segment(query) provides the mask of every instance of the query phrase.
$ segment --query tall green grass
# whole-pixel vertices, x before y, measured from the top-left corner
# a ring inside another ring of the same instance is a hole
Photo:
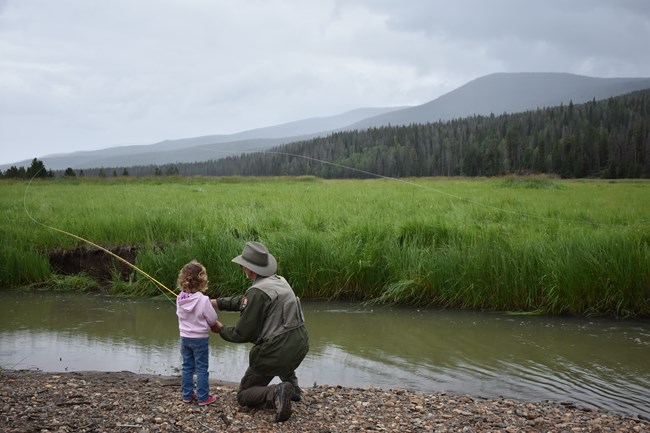
[[[140,247],[136,265],[173,290],[179,268],[194,258],[207,265],[211,295],[240,293],[247,285],[240,268],[230,262],[250,239],[265,242],[279,261],[279,270],[303,298],[337,299],[454,308],[625,317],[650,317],[650,181],[566,181],[549,178],[353,180],[325,180],[305,178],[189,178],[40,180],[32,182],[0,181],[0,207],[2,214],[0,257],[0,286],[4,288],[43,283],[55,278],[48,264],[48,253],[55,248],[73,249],[84,243],[31,221],[27,211],[40,223],[76,234],[101,245],[134,245]],[[126,282],[114,278],[113,293],[158,297],[162,292],[148,278],[136,273]]]

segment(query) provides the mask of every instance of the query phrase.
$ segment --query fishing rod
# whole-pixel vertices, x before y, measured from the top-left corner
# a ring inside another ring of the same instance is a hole
[[[101,246],[91,241],[73,233],[64,230],[44,223],[37,220],[31,215],[27,207],[26,202],[27,193],[31,184],[34,179],[43,168],[41,168],[30,180],[25,190],[23,201],[24,209],[29,218],[34,222],[49,229],[69,236],[79,240],[99,249],[125,264],[154,282],[157,289],[164,295],[166,299],[173,303],[175,303],[168,297],[170,296],[161,289],[165,290],[176,298],[177,294],[146,272],[135,265],[104,247]]]

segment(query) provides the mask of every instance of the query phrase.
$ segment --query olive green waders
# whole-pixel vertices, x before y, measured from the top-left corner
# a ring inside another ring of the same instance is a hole
[[[258,374],[248,367],[243,377],[242,377],[237,395],[237,401],[240,406],[274,408],[274,395],[277,384],[269,385],[275,376],[264,376]],[[297,378],[294,371],[290,376],[280,376],[281,382],[288,382],[292,384],[296,390],[299,390]]]

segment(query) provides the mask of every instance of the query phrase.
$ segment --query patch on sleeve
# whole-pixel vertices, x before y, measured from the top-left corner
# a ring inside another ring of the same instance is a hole
[[[241,300],[240,307],[240,311],[245,309],[248,303],[248,298],[247,296],[243,296]]]

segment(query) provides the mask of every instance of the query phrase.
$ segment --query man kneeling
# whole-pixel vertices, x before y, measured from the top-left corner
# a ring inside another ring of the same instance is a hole
[[[240,311],[240,317],[234,326],[224,326],[219,321],[213,328],[224,340],[237,343],[253,343],[249,356],[249,365],[240,383],[237,398],[240,406],[276,408],[275,422],[285,422],[291,415],[291,401],[300,401],[301,393],[295,372],[309,350],[309,338],[299,300],[288,283],[283,277],[276,275],[277,262],[274,256],[269,253],[266,246],[258,242],[247,242],[241,254],[231,261],[241,265],[246,276],[253,284],[244,295],[213,299],[212,303],[217,309],[227,311]],[[282,383],[275,385],[268,385],[277,375]]]

